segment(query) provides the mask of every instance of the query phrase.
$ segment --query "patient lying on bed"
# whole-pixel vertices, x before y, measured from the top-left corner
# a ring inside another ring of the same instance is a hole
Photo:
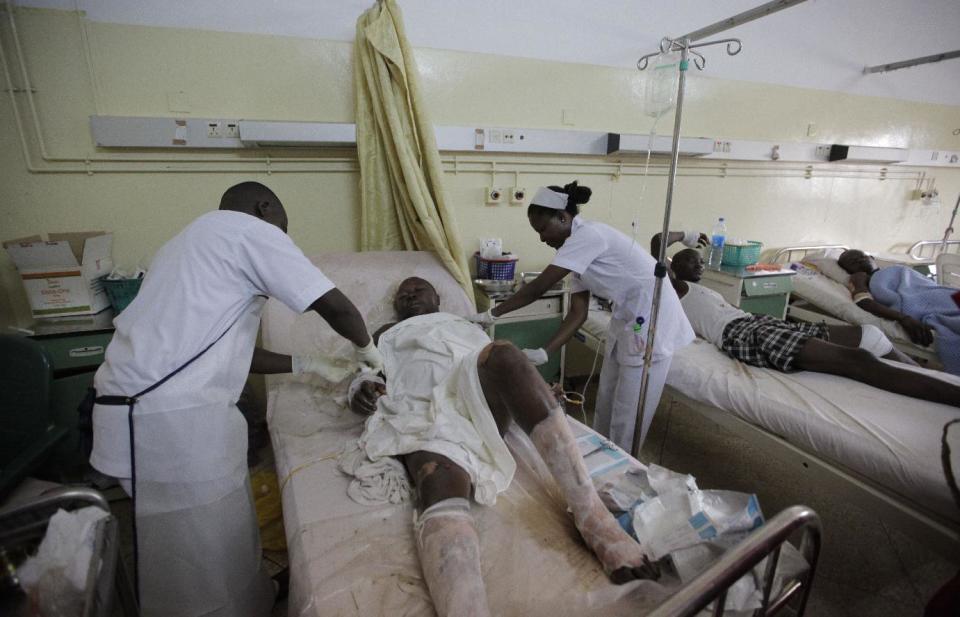
[[[471,493],[480,504],[491,505],[508,486],[517,467],[501,436],[513,420],[528,434],[562,491],[580,534],[615,583],[659,576],[659,571],[645,556],[642,547],[621,528],[597,495],[562,409],[548,386],[519,349],[507,342],[492,342],[480,328],[460,316],[439,312],[439,296],[431,284],[420,278],[408,278],[400,284],[393,302],[400,321],[380,329],[374,337],[384,358],[384,378],[363,375],[352,383],[348,397],[352,410],[369,415],[360,444],[371,459],[400,455],[416,487],[418,500],[415,533],[424,576],[439,616],[480,616],[489,614],[480,565],[479,539],[469,510]]]
[[[850,276],[849,286],[855,303],[861,308],[881,318],[896,321],[902,325],[914,343],[926,346],[933,342],[933,332],[938,333],[937,352],[947,371],[960,376],[960,293],[955,289],[938,285],[911,268],[904,266],[889,266],[880,270],[873,259],[862,251],[853,249],[846,251],[839,256],[838,263]]]
[[[671,280],[692,327],[699,336],[709,341],[735,359],[751,365],[783,371],[806,370],[843,376],[890,392],[960,407],[960,387],[920,373],[899,368],[880,361],[878,357],[913,364],[910,359],[898,351],[876,326],[828,326],[824,324],[791,323],[766,315],[752,315],[730,305],[716,292],[698,284],[704,269],[704,263],[699,251],[686,249],[674,255],[671,265]]]

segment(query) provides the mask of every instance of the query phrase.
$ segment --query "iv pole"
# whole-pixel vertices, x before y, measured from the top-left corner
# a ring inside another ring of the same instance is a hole
[[[655,285],[647,339],[644,354],[644,366],[631,451],[633,457],[638,458],[641,440],[645,405],[648,392],[649,369],[651,365],[659,313],[663,281],[666,274],[665,257],[679,154],[679,142],[685,84],[685,75],[689,65],[689,57],[691,53],[695,56],[694,63],[699,70],[703,70],[706,62],[702,55],[693,50],[697,48],[726,43],[727,55],[735,55],[740,52],[742,46],[739,39],[723,39],[696,44],[695,41],[801,3],[806,0],[774,0],[674,39],[662,38],[658,51],[641,57],[637,64],[638,70],[646,70],[649,59],[663,53],[679,51],[681,53],[671,154],[660,246],[655,269]]]
[[[952,212],[950,220],[944,234],[940,249],[940,253],[945,253],[947,249],[949,237],[955,231],[953,226],[958,212],[960,208],[960,195],[958,195],[957,202]]]

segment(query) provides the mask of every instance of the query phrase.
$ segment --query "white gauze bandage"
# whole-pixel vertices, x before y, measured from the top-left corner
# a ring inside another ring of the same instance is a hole
[[[489,617],[489,610],[481,571],[479,538],[476,531],[468,500],[461,498],[451,498],[436,503],[414,518],[414,527],[422,570],[438,617]]]
[[[593,484],[562,409],[558,407],[550,412],[547,418],[538,423],[530,433],[530,438],[550,470],[566,499],[569,508],[573,514],[575,524],[584,540],[598,558],[608,575],[623,567],[642,567],[644,563],[644,553],[639,543],[627,534],[603,504]]]
[[[888,355],[893,349],[893,344],[878,327],[871,324],[866,324],[861,326],[862,333],[859,347],[868,351],[879,358]]]
[[[348,389],[347,396],[347,400],[348,406],[353,400],[354,396],[360,388],[364,382],[369,381],[380,384],[385,386],[385,380],[378,375],[368,371],[362,371],[352,381]]]

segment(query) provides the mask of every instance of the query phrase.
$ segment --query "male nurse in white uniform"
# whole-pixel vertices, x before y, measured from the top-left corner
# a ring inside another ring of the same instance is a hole
[[[262,309],[267,297],[275,297],[295,311],[315,310],[341,335],[354,342],[358,364],[377,370],[383,363],[355,306],[307,259],[286,234],[287,216],[277,196],[261,183],[244,182],[225,191],[218,210],[199,217],[159,250],[135,300],[114,320],[116,331],[94,380],[98,398],[93,408],[94,441],[90,464],[103,473],[119,478],[134,500],[137,574],[141,614],[145,617],[215,616],[220,617],[261,617],[270,614],[275,590],[261,568],[260,543],[246,469],[247,427],[236,403],[248,373],[319,372],[331,379],[346,375],[317,354],[312,357],[291,357],[254,348]]]
[[[578,206],[589,201],[591,190],[574,182],[563,187],[543,187],[536,192],[528,208],[528,220],[543,242],[557,250],[555,258],[536,279],[520,288],[512,297],[488,311],[474,316],[473,321],[489,326],[498,317],[527,305],[540,297],[556,283],[572,272],[570,310],[557,332],[543,348],[523,350],[533,363],[541,364],[572,337],[587,318],[590,293],[610,300],[614,308],[607,336],[593,428],[628,452],[632,449],[643,370],[643,361],[655,283],[655,259],[622,232],[602,223],[582,220]],[[675,291],[664,284],[649,377],[640,443],[645,439],[663,389],[674,351],[690,343],[695,336],[685,316]]]

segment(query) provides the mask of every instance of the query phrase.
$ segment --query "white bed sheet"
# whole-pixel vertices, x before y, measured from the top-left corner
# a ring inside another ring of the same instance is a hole
[[[849,323],[857,325],[872,324],[881,329],[889,338],[901,341],[910,341],[909,337],[901,325],[895,322],[878,317],[862,309],[853,302],[851,295],[847,288],[826,276],[818,273],[798,273],[793,279],[793,293],[809,302],[833,316]]]
[[[699,338],[674,355],[667,383],[692,399],[720,408],[784,438],[804,450],[856,472],[893,491],[954,521],[960,521],[960,517],[946,483],[940,458],[942,427],[949,421],[960,417],[959,409],[885,392],[844,378],[812,372],[785,374],[774,370],[751,367],[730,358],[709,343]],[[960,437],[953,430],[951,440],[955,469],[959,464]],[[913,369],[945,380],[960,384],[960,378],[936,371]]]
[[[281,491],[291,568],[290,617],[330,615],[433,615],[433,610],[419,568],[412,531],[413,506],[409,503],[376,507],[358,505],[347,496],[348,477],[337,470],[337,458],[343,447],[359,438],[364,421],[342,405],[347,383],[332,386],[308,377],[273,376],[269,378],[268,417]],[[611,584],[597,561],[579,538],[551,477],[525,435],[514,428],[505,436],[519,466],[513,482],[492,508],[473,506],[481,541],[484,577],[493,614],[506,616],[643,615],[676,589],[676,579],[664,579],[665,585],[644,581],[621,586]],[[313,259],[362,311],[371,330],[395,318],[388,299],[399,280],[415,274],[433,283],[440,293],[442,310],[465,315],[473,308],[452,278],[431,254],[409,252],[324,255]],[[263,337],[265,348],[286,353],[324,349],[331,353],[347,353],[349,344],[338,337],[314,314],[296,315],[278,303],[268,302],[263,315]],[[576,424],[577,432],[590,430]]]

